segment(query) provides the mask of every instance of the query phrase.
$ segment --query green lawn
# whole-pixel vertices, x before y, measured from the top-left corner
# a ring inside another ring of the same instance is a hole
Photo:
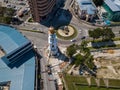
[[[56,29],[56,33],[57,37],[63,40],[70,40],[74,38],[78,35],[78,33],[75,27],[74,27],[70,25],[68,26],[71,26],[74,30],[74,34],[70,36],[66,37],[60,35]]]
[[[94,77],[91,77],[91,84],[96,85],[97,85],[95,80]]]
[[[76,89],[73,90],[120,90],[120,89],[114,89],[108,88],[104,88],[92,87],[86,86],[82,86],[78,85],[80,86],[76,85],[75,84]],[[71,90],[72,90],[72,89],[71,88]]]
[[[74,76],[66,74],[64,77],[65,80],[68,87],[68,90],[75,90],[74,83],[81,83],[88,84],[85,77],[78,76]]]
[[[120,88],[120,80],[116,80],[112,79],[110,80],[109,81],[109,86],[119,86]]]
[[[96,82],[95,83],[95,78],[93,77],[91,77],[91,82],[92,86],[91,87],[87,86],[88,84],[86,78],[82,76],[75,76],[66,74],[65,76],[64,74],[64,79],[65,79],[68,90],[120,90],[120,87],[119,89],[115,88],[117,89],[113,88],[106,88],[105,84],[104,83],[103,79],[100,79],[100,86],[102,87],[98,88]],[[116,86],[118,86],[119,88],[120,84],[120,80],[115,80],[111,79],[110,81],[109,79],[109,87]],[[82,85],[80,84],[84,84],[84,86]]]

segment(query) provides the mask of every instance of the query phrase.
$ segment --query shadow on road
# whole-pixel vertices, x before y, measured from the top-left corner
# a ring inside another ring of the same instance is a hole
[[[115,41],[113,41],[109,40],[111,41],[98,42],[92,42],[92,47],[95,48],[108,47],[112,46],[116,46],[117,45],[113,42]]]
[[[56,28],[62,25],[68,25],[70,22],[72,18],[72,15],[70,11],[65,9],[63,9],[63,8],[65,4],[65,0],[61,1],[62,2],[58,1],[56,5],[54,7],[51,13],[49,13],[49,15],[45,17],[45,18],[41,20],[40,24],[41,24],[48,27],[53,26],[55,28]]]
[[[58,28],[58,27],[63,25],[67,25],[71,22],[72,16],[71,12],[68,10],[63,9],[59,8],[56,12],[50,15],[39,23],[41,24],[48,27],[53,26],[54,28]]]

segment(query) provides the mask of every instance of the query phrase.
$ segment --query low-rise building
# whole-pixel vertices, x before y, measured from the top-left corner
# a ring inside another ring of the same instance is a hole
[[[102,16],[105,17],[111,21],[120,21],[120,0],[104,0],[103,7],[107,13],[105,16],[104,15]],[[101,10],[101,12],[102,12],[102,11]]]
[[[81,19],[88,21],[92,21],[95,16],[96,18],[97,11],[96,7],[92,1],[90,0],[74,0],[71,6],[77,16]]]

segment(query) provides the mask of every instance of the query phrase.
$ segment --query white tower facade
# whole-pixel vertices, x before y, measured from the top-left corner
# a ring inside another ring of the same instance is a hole
[[[48,33],[49,37],[48,35],[48,44],[49,44],[48,48],[49,52],[49,56],[54,55],[52,56],[58,55],[58,50],[57,41],[56,34],[53,27],[50,27]]]

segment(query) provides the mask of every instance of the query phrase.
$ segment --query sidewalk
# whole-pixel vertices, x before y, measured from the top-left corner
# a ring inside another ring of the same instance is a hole
[[[57,58],[53,57],[48,57],[47,54],[47,47],[45,47],[45,51],[44,56],[48,58],[48,62],[51,66],[52,73],[54,78],[57,82],[59,88],[63,88],[63,84],[61,79],[63,78],[58,74],[61,73],[63,68],[66,67],[67,64],[64,65],[65,61],[65,59],[63,55],[61,53]],[[65,49],[61,47],[59,47],[62,53],[64,54],[64,51]],[[62,66],[62,68],[59,67]]]

